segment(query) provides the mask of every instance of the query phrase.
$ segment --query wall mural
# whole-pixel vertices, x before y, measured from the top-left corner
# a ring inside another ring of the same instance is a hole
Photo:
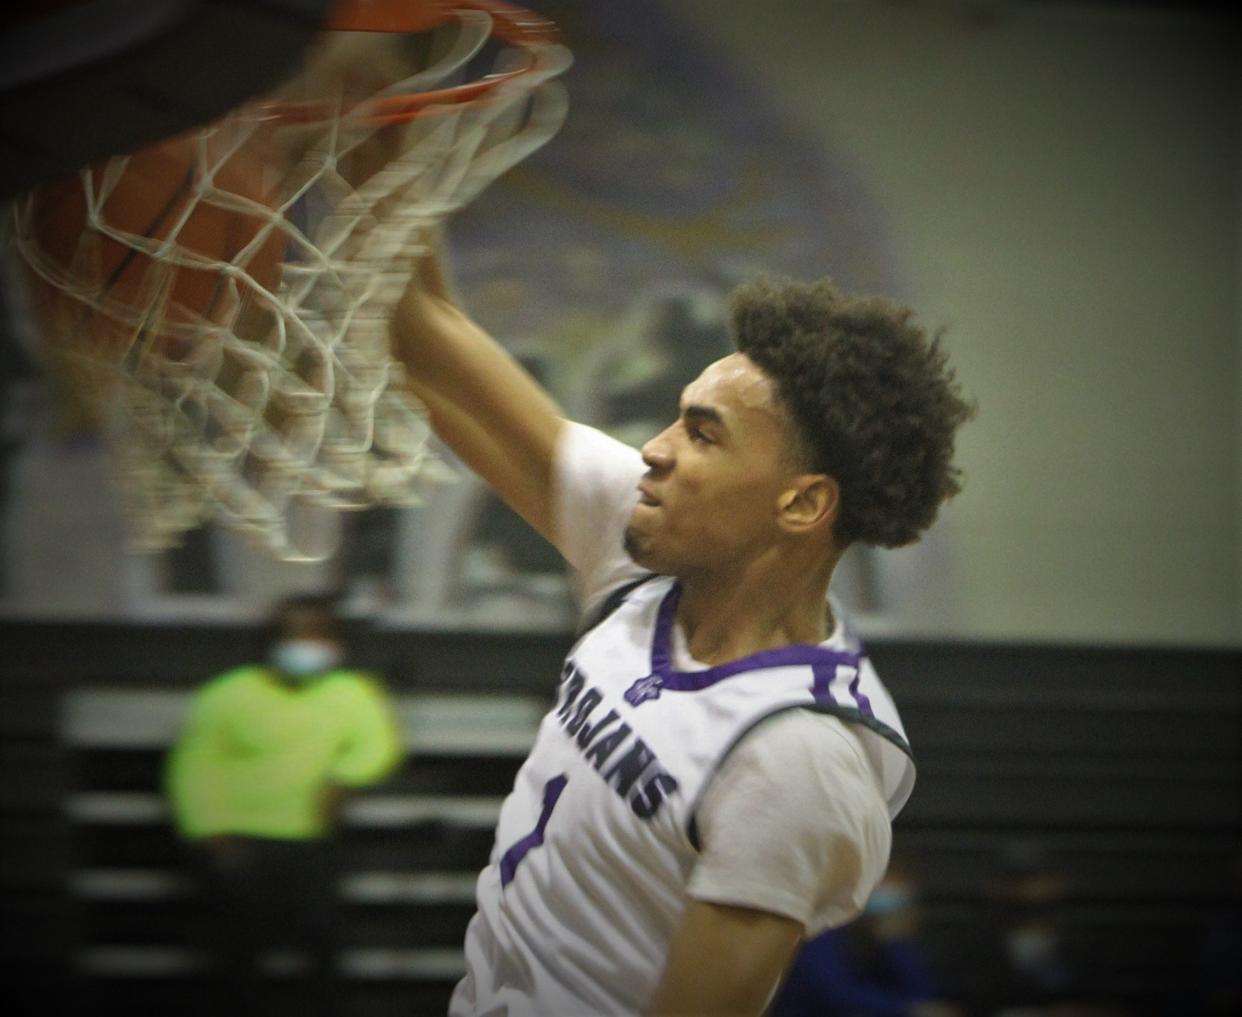
[[[781,108],[758,87],[753,73],[711,44],[702,29],[659,0],[532,3],[558,23],[576,62],[563,80],[570,96],[569,120],[554,141],[496,183],[448,226],[449,263],[466,307],[550,388],[569,414],[637,445],[673,418],[679,391],[706,363],[729,351],[723,304],[732,285],[761,271],[808,279],[829,274],[848,288],[901,293],[881,214],[843,156],[806,130],[803,110]],[[349,607],[399,625],[565,627],[573,617],[560,559],[468,474],[435,491],[422,509],[369,509],[342,516],[340,552],[323,563],[294,565],[264,560],[240,538],[211,526],[191,532],[182,547],[157,555],[131,556],[123,552],[123,527],[99,442],[63,426],[47,386],[12,347],[0,361],[6,392],[0,427],[0,609],[5,615],[151,617],[253,616],[286,589],[340,588]],[[865,608],[881,609],[871,559],[857,554],[837,581],[843,598]],[[21,333],[20,295],[9,294],[9,332]]]

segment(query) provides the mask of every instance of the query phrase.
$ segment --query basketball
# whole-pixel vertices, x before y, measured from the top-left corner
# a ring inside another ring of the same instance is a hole
[[[32,197],[30,228],[46,272],[75,281],[70,289],[52,285],[32,271],[33,300],[50,345],[94,344],[93,353],[123,355],[139,337],[168,359],[183,360],[192,327],[229,326],[248,297],[277,286],[286,244],[285,234],[273,226],[273,189],[265,183],[264,152],[253,144],[225,154],[214,153],[198,135],[170,139],[135,153],[119,165],[106,163],[42,187]]]
[[[387,322],[406,284],[406,259],[425,250],[425,231],[473,199],[485,185],[549,140],[567,112],[564,91],[555,80],[570,64],[550,22],[493,0],[424,3],[348,3],[307,53],[301,71],[279,87],[189,132],[85,166],[79,173],[42,183],[14,203],[11,236],[27,285],[18,289],[30,319],[29,344],[58,390],[54,401],[72,413],[72,431],[97,430],[110,442],[140,547],[164,547],[205,518],[218,518],[292,562],[330,554],[300,521],[300,506],[326,510],[380,503],[408,504],[426,480],[441,478],[425,448],[430,433],[390,348]]]

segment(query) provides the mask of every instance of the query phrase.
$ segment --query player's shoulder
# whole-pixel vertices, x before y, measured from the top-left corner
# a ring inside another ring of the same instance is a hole
[[[722,774],[745,772],[759,777],[764,774],[773,785],[785,786],[797,774],[801,782],[837,793],[848,785],[867,797],[873,793],[881,797],[880,777],[855,725],[835,715],[804,707],[781,710],[752,727],[734,746],[722,767]]]
[[[877,829],[888,824],[888,815],[880,779],[851,725],[838,717],[798,707],[780,711],[760,722],[737,742],[713,777],[696,816],[696,825],[705,838],[750,838],[755,815],[762,815],[770,831],[777,829],[790,844],[822,844],[828,831]]]
[[[664,595],[674,580],[670,577],[654,573],[628,560],[618,567],[609,584],[597,591],[589,602],[584,605],[583,616],[578,632],[584,633],[597,627],[614,615],[626,602],[638,597],[659,597]]]
[[[587,524],[593,532],[598,528],[599,520],[576,519],[576,511],[589,506],[593,515],[597,515],[604,505],[627,494],[634,494],[638,478],[644,470],[641,454],[637,449],[595,427],[578,422],[567,422],[558,439],[554,461],[554,480],[557,490],[560,528],[571,528],[579,524]]]
[[[636,448],[592,425],[577,421],[567,420],[558,438],[558,453],[566,459],[580,459],[599,464],[615,464],[631,467],[636,463],[641,464],[641,454]]]
[[[837,715],[808,707],[797,707],[782,710],[763,719],[742,737],[734,749],[734,753],[743,752],[754,753],[765,752],[787,757],[865,760],[858,733],[852,724]]]

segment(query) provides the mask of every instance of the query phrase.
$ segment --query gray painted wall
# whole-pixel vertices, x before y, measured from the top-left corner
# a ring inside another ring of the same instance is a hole
[[[889,219],[910,299],[926,322],[948,326],[947,342],[981,411],[960,442],[968,489],[947,511],[925,548],[888,559],[901,628],[1001,638],[1237,644],[1242,633],[1239,309],[1239,97],[1235,53],[1210,21],[1187,15],[1072,5],[989,5],[911,4],[792,2],[769,4],[682,0],[774,96],[801,107],[805,125],[854,162]]]

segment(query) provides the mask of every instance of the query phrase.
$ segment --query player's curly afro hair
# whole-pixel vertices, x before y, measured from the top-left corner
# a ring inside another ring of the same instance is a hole
[[[956,429],[974,414],[974,406],[964,399],[937,336],[930,338],[912,319],[912,311],[884,298],[847,295],[827,280],[807,284],[763,279],[737,287],[731,298],[730,321],[734,344],[772,378],[794,422],[800,447],[794,450],[799,466],[834,476],[841,488],[841,508],[834,532],[844,546],[855,541],[896,548],[913,542],[934,521],[940,505],[960,490],[960,472],[952,463]]]

